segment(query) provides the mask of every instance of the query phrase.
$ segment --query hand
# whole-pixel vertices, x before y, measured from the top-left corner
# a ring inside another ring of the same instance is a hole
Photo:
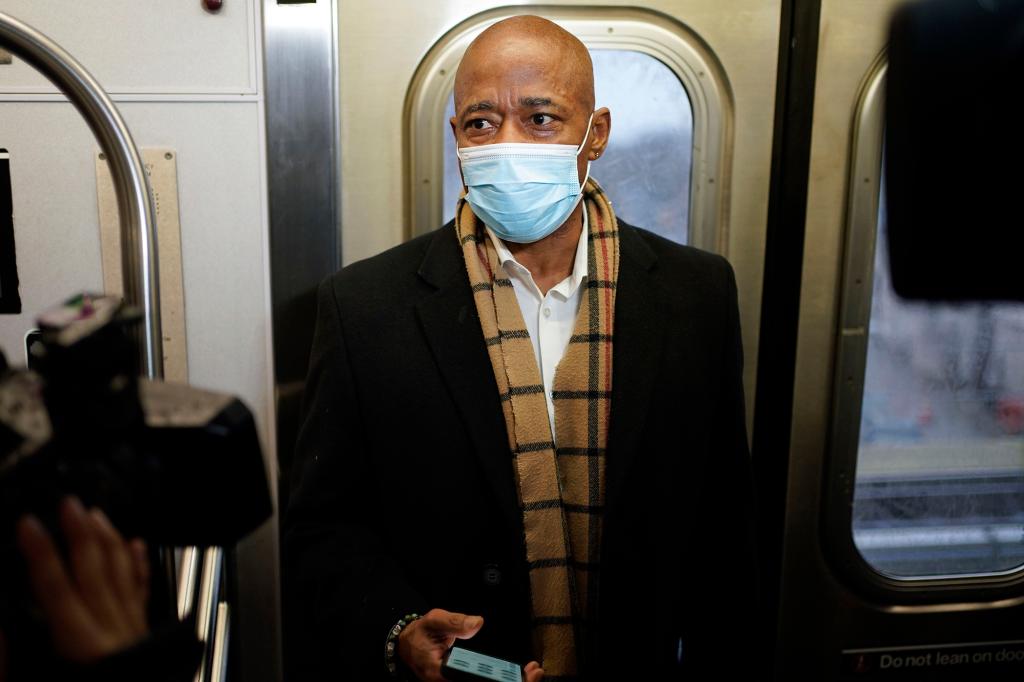
[[[439,609],[433,609],[421,618],[412,622],[403,629],[399,637],[398,646],[398,654],[410,671],[424,682],[443,682],[445,678],[441,674],[441,663],[444,653],[452,646],[456,639],[469,639],[479,631],[483,624],[483,618],[450,612]]]
[[[421,618],[405,627],[399,637],[398,654],[407,667],[423,682],[444,682],[445,678],[441,674],[441,665],[443,654],[459,639],[468,639],[474,636],[484,624],[482,617],[449,612],[441,609],[433,609]],[[544,674],[538,663],[531,662],[526,668],[528,682],[540,682]]]
[[[17,525],[18,545],[26,560],[33,593],[48,623],[56,652],[64,659],[79,663],[87,663],[132,646],[147,635],[146,603],[148,599],[149,568],[144,544],[141,540],[125,541],[103,513],[96,508],[87,512],[75,497],[62,500],[59,510],[60,524],[68,543],[69,572],[65,566],[51,538],[39,521],[31,515],[20,519]]]

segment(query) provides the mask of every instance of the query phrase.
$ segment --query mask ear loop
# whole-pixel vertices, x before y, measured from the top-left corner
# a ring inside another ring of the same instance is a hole
[[[592,162],[588,158],[587,165],[587,169],[583,180],[580,184],[578,196],[572,210],[575,210],[576,204],[577,206],[582,199],[583,195],[583,190],[589,178],[590,171]],[[577,148],[576,157],[581,152],[589,137],[594,113],[592,112],[588,121],[587,131],[583,140]]]
[[[583,140],[577,148],[576,156],[578,156],[581,151],[589,138],[589,134],[591,130],[593,117],[594,113],[593,111],[588,120],[587,130],[585,136]]]
[[[587,165],[587,169],[583,180],[580,187],[580,193],[582,196],[583,189],[588,181],[591,167],[591,161],[588,160]]]

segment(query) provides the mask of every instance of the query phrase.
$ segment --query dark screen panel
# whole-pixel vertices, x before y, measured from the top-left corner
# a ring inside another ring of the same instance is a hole
[[[0,148],[0,314],[17,314],[21,312],[13,223],[13,209],[9,155],[6,149]]]

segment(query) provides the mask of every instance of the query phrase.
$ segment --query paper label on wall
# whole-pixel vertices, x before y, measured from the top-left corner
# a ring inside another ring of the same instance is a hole
[[[140,150],[153,197],[157,227],[157,246],[165,379],[171,381],[188,382],[188,374],[180,227],[175,150],[168,148],[146,148]],[[113,183],[105,156],[98,152],[95,160],[104,288],[107,294],[123,296],[123,285],[119,217]]]

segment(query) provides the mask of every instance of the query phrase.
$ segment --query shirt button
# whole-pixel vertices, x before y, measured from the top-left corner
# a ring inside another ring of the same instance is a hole
[[[483,577],[483,581],[485,585],[492,586],[499,586],[502,580],[502,574],[500,568],[497,564],[489,564],[484,566]]]
[[[542,312],[543,312],[544,317],[546,318],[550,317],[551,313],[551,312],[550,308],[544,308]]]

